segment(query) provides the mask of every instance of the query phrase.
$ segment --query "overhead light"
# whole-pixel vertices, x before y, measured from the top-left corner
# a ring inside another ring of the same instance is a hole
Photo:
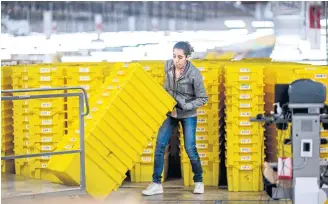
[[[246,27],[246,25],[244,21],[240,20],[227,20],[225,21],[224,22],[225,26],[229,28],[242,28]]]
[[[270,28],[274,27],[274,23],[271,21],[254,21],[250,24],[254,27],[257,28]]]

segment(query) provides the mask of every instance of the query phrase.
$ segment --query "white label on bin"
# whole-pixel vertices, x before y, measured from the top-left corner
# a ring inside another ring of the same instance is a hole
[[[89,115],[85,117],[88,119],[92,119],[92,115]]]
[[[205,140],[207,138],[204,136],[198,136],[197,135],[196,140],[201,141]]]
[[[29,111],[29,109],[27,107],[25,110],[25,113],[28,113]]]
[[[65,149],[71,149],[73,147],[71,145],[67,145],[66,144]]]
[[[47,164],[41,164],[42,169],[43,168],[47,168]]]
[[[208,121],[205,119],[198,119],[197,122],[200,123],[206,123]]]
[[[250,126],[251,124],[251,122],[245,121],[241,121],[240,124],[240,126]]]
[[[240,148],[240,151],[243,152],[251,152],[251,149],[249,148]]]
[[[241,112],[240,115],[242,117],[249,117],[251,115],[250,112]]]
[[[203,67],[196,67],[201,71],[205,71],[205,68]]]
[[[118,84],[116,88],[119,89],[122,87],[119,85]]]
[[[45,159],[47,160],[51,158],[50,154],[49,156],[43,156],[40,158]]]
[[[123,66],[125,68],[127,68],[129,65],[129,63],[124,63]]]
[[[251,170],[251,166],[245,165],[241,166],[240,165],[240,170]]]
[[[74,131],[76,132],[74,133],[80,134],[80,130],[78,129]]]
[[[28,141],[26,141],[26,145],[29,145],[31,143]]]
[[[26,116],[24,120],[26,122],[28,122],[29,120]]]
[[[250,68],[240,68],[240,72],[242,73],[246,73],[250,72]]]
[[[113,90],[115,88],[112,86],[108,86],[107,89],[109,90]]]
[[[152,158],[150,157],[143,157],[140,159],[144,162],[151,162],[152,160]]]
[[[76,140],[76,138],[70,138],[71,143],[72,142],[75,142]]]
[[[320,148],[320,152],[323,153],[327,153],[328,152],[328,148]]]
[[[243,81],[247,81],[251,79],[250,78],[249,76],[241,76],[240,75],[239,80]]]
[[[42,137],[41,140],[41,142],[52,142],[52,138],[50,137]]]
[[[241,108],[250,108],[251,106],[251,104],[245,104],[243,103],[238,106]]]
[[[326,79],[327,78],[327,74],[315,74],[315,78],[318,79]]]
[[[41,150],[51,150],[51,146],[41,146]]]
[[[197,128],[196,131],[199,132],[205,132],[205,128]]]
[[[42,128],[41,131],[43,133],[52,133],[52,128]]]
[[[50,116],[51,114],[51,112],[49,111],[41,111],[40,114],[42,116]]]
[[[51,119],[47,120],[42,120],[41,123],[43,125],[52,125],[53,124]]]
[[[251,134],[251,130],[241,130],[240,133],[242,135],[250,135]]]
[[[50,68],[40,68],[40,73],[50,73],[51,69],[50,71]]]
[[[100,105],[104,103],[103,102],[102,100],[98,100],[97,103],[98,104]]]
[[[250,161],[251,160],[251,156],[241,156],[241,161]]]
[[[247,90],[251,89],[251,85],[247,84],[241,84],[240,86],[240,90]]]
[[[241,139],[240,143],[243,144],[250,144],[251,143],[251,139]]]
[[[142,152],[145,154],[149,154],[152,153],[152,150],[150,149],[146,149]]]
[[[28,138],[29,138],[30,134],[28,133],[26,133],[25,137]]]
[[[201,158],[207,157],[207,154],[205,153],[199,153],[199,157],[203,157]]]
[[[206,113],[206,111],[204,110],[198,110],[197,113],[201,115],[207,114]]]
[[[26,125],[26,129],[29,129],[31,127],[28,125]]]
[[[52,103],[41,103],[41,108],[48,108],[52,107]]]
[[[51,77],[49,76],[41,76],[40,79],[40,81],[51,81]]]
[[[90,71],[90,69],[88,68],[84,68],[80,67],[79,70],[80,73],[89,73]]]
[[[202,149],[207,148],[207,144],[196,144],[196,146],[197,148]]]
[[[201,161],[201,165],[208,165],[208,161]]]
[[[87,90],[90,90],[90,86],[88,85],[82,85],[80,86]]]
[[[124,73],[124,71],[122,70],[120,71],[118,71],[117,74],[119,75],[123,75]]]
[[[105,92],[101,95],[104,96],[109,96],[109,93]]]
[[[114,84],[115,83],[119,82],[119,79],[115,78],[116,79],[113,79]]]
[[[90,76],[80,76],[80,81],[89,81],[90,80]]]
[[[240,97],[240,99],[250,99],[251,98],[250,94],[241,94]]]
[[[28,100],[25,100],[24,103],[24,105],[28,105]]]
[[[144,66],[144,70],[149,71],[150,69],[150,67],[148,66]]]
[[[94,112],[98,111],[98,108],[94,107],[96,108],[92,108],[93,113]]]
[[[28,80],[28,78],[29,77],[25,76],[24,75],[23,80]]]
[[[41,85],[40,88],[51,88],[51,86],[45,86]]]

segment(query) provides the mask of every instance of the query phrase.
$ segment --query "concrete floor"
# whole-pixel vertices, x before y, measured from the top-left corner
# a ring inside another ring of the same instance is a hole
[[[194,204],[198,203],[205,204],[264,204],[268,203],[283,204],[288,204],[291,202],[283,201],[278,202],[270,200],[264,192],[249,192],[237,193],[227,192],[227,190],[214,187],[206,187],[205,194],[199,195],[195,195],[192,193],[193,187],[183,187],[183,182],[181,179],[168,181],[164,182],[164,194],[152,196],[144,196],[140,193],[148,184],[135,184],[125,181],[118,191],[111,193],[109,197],[104,201],[95,201],[89,196],[81,194],[81,192],[73,188],[71,191],[63,191],[71,189],[66,186],[53,184],[43,181],[26,179],[24,178],[11,175],[2,175],[1,192],[1,203],[6,204],[18,204],[22,203],[27,204],[78,204],[86,204],[101,203],[108,204],[112,203],[127,204],[176,204],[180,203],[187,204]],[[61,191],[60,193],[38,196],[30,196],[36,193],[41,193],[50,192],[52,191]],[[15,195],[25,195],[28,197],[11,198]]]

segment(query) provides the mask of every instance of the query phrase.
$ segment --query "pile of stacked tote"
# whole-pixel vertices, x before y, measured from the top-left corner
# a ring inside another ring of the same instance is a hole
[[[175,102],[160,86],[153,78],[146,73],[140,65],[134,64],[124,64],[118,63],[109,76],[105,80],[104,84],[99,88],[99,92],[90,99],[90,114],[85,120],[86,174],[86,187],[88,193],[98,199],[103,199],[109,195],[112,191],[118,189],[125,178],[126,172],[132,169],[140,157],[147,145],[151,142],[151,138],[156,132],[165,119],[167,112],[175,106]],[[51,158],[49,167],[56,176],[66,185],[76,185],[80,183],[80,173],[79,169],[80,165],[79,155],[65,155]],[[58,150],[70,150],[79,148],[79,128],[64,137],[58,145]]]

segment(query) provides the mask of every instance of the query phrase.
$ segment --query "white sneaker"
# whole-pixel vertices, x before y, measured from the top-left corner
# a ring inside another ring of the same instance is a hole
[[[204,184],[201,182],[195,182],[195,185],[194,192],[192,193],[197,194],[203,194],[204,192]]]
[[[142,191],[142,194],[145,195],[149,196],[158,194],[162,194],[163,192],[163,188],[162,184],[160,184],[152,182],[147,188],[146,190]]]

